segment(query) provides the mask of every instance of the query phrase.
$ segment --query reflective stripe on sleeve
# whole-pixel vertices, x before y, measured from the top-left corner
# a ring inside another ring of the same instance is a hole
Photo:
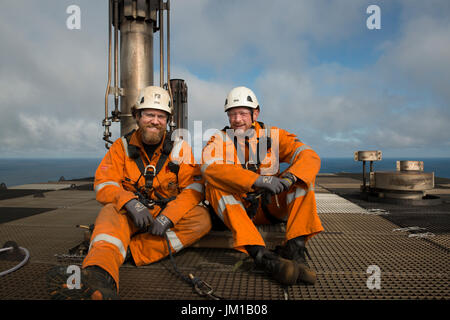
[[[103,188],[106,186],[111,185],[116,186],[120,188],[120,186],[117,182],[113,181],[106,181],[106,182],[96,185],[95,190],[96,194],[97,193]]]
[[[193,183],[184,188],[185,189],[192,189],[198,192],[203,194],[204,192],[204,188],[203,184],[199,183]]]
[[[121,138],[123,145],[124,150],[127,157],[129,157],[128,148],[128,144],[126,139],[124,136],[122,137]]]
[[[290,161],[290,165],[292,165],[296,158],[299,153],[305,150],[312,150],[312,148],[306,145],[301,145],[303,146],[298,147],[295,151]]]
[[[99,234],[92,240],[90,244],[89,249],[90,250],[92,246],[95,242],[102,241],[115,245],[117,247],[124,259],[126,258],[126,251],[123,244],[121,240],[117,238],[107,234],[102,233],[100,234]]]
[[[295,191],[296,192],[289,193],[287,194],[286,199],[288,205],[297,198],[301,196],[302,196],[306,195],[307,191],[302,188],[298,188],[298,186]]]

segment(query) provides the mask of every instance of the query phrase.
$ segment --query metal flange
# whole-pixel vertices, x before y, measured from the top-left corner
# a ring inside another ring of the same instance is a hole
[[[354,154],[354,160],[357,161],[378,161],[382,160],[382,152],[378,150],[376,151],[355,151]]]

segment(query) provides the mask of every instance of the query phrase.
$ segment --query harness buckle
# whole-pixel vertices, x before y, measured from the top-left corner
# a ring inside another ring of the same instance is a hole
[[[156,170],[155,166],[151,165],[147,165],[145,168],[144,172],[144,176],[147,176],[147,171],[149,168],[152,169],[153,177],[156,175]]]
[[[151,165],[147,165],[145,168],[144,172],[145,182],[145,188],[149,190],[153,188],[153,180],[156,174],[156,170],[155,166]],[[152,169],[152,172],[148,174],[147,171],[149,168]]]
[[[245,169],[249,170],[253,172],[257,172],[258,170],[258,164],[254,163],[252,163],[249,161],[248,160],[245,164]]]

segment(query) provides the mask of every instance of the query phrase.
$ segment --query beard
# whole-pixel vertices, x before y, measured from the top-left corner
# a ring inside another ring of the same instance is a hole
[[[236,137],[251,137],[255,134],[255,130],[254,127],[248,127],[250,128],[245,128],[233,129],[233,135]]]
[[[141,127],[142,132],[141,137],[142,137],[142,141],[146,144],[152,145],[159,144],[164,136],[165,128],[161,126],[146,125],[146,126]],[[147,128],[155,128],[159,130],[155,132],[153,131],[148,131]]]

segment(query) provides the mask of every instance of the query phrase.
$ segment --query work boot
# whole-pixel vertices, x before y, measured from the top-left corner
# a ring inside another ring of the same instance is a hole
[[[71,272],[67,273],[67,267],[63,266],[56,266],[49,271],[46,276],[47,282],[47,290],[53,300],[118,300],[119,298],[114,279],[103,269],[97,266],[89,266],[81,270],[80,289],[76,288],[70,289],[67,284],[68,278],[73,275]]]
[[[286,285],[292,285],[296,283],[298,276],[299,269],[298,269],[293,261],[281,258],[273,252],[266,249],[267,248],[263,248],[257,251],[255,258],[255,263],[257,267],[261,267],[268,273],[276,280],[280,283]]]
[[[290,240],[283,246],[276,246],[275,252],[277,253],[283,258],[295,261],[297,266],[299,275],[298,276],[297,282],[302,282],[308,284],[315,284],[317,277],[315,271],[310,268],[306,260],[305,253],[310,260],[311,258],[309,254],[305,245],[305,237],[301,236]]]

